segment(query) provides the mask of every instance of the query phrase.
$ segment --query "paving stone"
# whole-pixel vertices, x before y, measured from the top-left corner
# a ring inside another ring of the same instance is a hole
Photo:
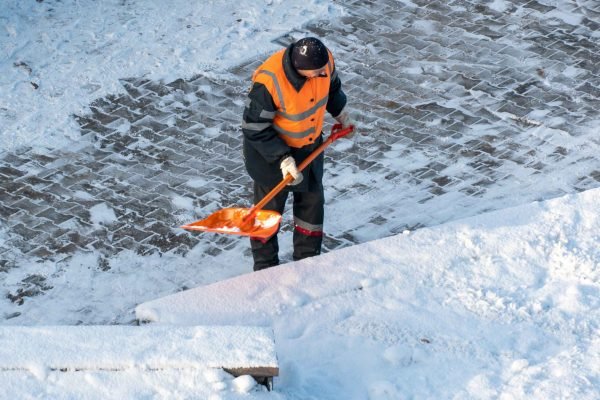
[[[339,152],[332,146],[326,155],[329,202],[366,201],[375,189],[373,182],[387,182],[387,190],[410,193],[410,201],[422,205],[425,214],[435,198],[456,201],[456,218],[482,210],[486,199],[494,202],[504,192],[512,195],[501,204],[531,200],[599,186],[600,174],[594,161],[600,142],[588,126],[596,120],[600,102],[600,46],[593,36],[599,29],[600,6],[593,10],[588,1],[572,11],[583,16],[577,27],[555,18],[551,23],[543,16],[556,8],[547,2],[529,1],[500,13],[475,0],[397,2],[390,0],[375,1],[349,0],[340,2],[349,12],[337,21],[314,21],[275,40],[281,46],[308,34],[322,37],[334,50],[346,94],[366,137],[351,148]],[[262,60],[250,60],[229,70],[226,80],[200,75],[166,84],[134,76],[120,80],[126,94],[110,95],[92,102],[88,115],[75,117],[90,144],[76,154],[63,149],[47,154],[35,154],[25,148],[0,156],[0,216],[11,219],[8,244],[0,245],[2,257],[20,252],[34,258],[60,257],[93,249],[108,257],[126,249],[144,255],[156,252],[184,254],[197,244],[202,236],[172,231],[180,224],[173,212],[173,196],[192,197],[195,208],[210,209],[249,202],[251,182],[242,164],[240,120],[249,77]],[[381,205],[361,210],[365,223],[380,228],[381,236],[423,226],[418,215],[406,214],[403,206],[391,207]],[[102,203],[115,211],[119,221],[104,227],[92,226],[88,209]],[[513,184],[517,176],[570,177],[556,180],[541,193]],[[325,252],[360,242],[364,234],[357,230],[325,238]],[[217,256],[226,248],[234,249],[236,241],[222,237],[204,248],[207,256]],[[544,128],[561,129],[574,140],[585,140],[585,148],[564,140],[560,135],[542,134]],[[344,180],[347,169],[364,171],[351,185]],[[429,31],[419,30],[416,21],[430,21]],[[188,182],[206,180],[204,187],[190,187]],[[582,72],[563,73],[573,66]],[[545,119],[534,115],[541,111],[547,112]],[[119,129],[126,123],[130,124],[127,133]],[[35,238],[28,243],[21,236]]]
[[[24,197],[19,200],[11,205],[11,208],[19,210],[24,210],[30,214],[37,214],[49,208],[47,204],[39,204],[35,203],[29,199]]]
[[[3,204],[0,204],[0,217],[3,219],[7,219],[18,212],[19,212],[19,208],[15,208],[7,206]]]
[[[10,166],[0,166],[0,174],[7,178],[11,179],[12,180],[16,180],[26,175],[26,172],[15,168],[13,168]]]
[[[28,252],[27,255],[33,257],[41,259],[50,259],[55,253],[44,246],[40,246]]]
[[[36,215],[37,217],[44,218],[52,222],[57,225],[59,225],[73,218],[73,216],[64,214],[58,211],[54,208],[50,207],[41,212]]]

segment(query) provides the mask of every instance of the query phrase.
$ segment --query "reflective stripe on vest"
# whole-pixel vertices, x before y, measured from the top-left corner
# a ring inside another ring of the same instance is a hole
[[[273,127],[281,136],[296,139],[302,139],[308,137],[312,134],[316,132],[316,130],[314,127],[310,128],[305,131],[301,132],[297,132],[289,131],[285,130],[277,125],[273,125]]]
[[[284,97],[280,86],[276,76],[273,72],[266,70],[258,70],[256,74],[255,79],[258,75],[263,74],[265,74],[269,76],[272,80],[274,84],[280,103],[280,107],[284,110],[285,110]]]
[[[311,116],[316,113],[318,109],[326,105],[328,100],[328,95],[316,103],[313,107],[306,111],[302,113],[293,115],[280,111],[276,112],[276,114],[281,116],[292,121],[301,121]]]

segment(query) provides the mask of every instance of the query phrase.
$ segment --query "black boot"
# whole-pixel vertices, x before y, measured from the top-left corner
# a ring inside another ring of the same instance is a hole
[[[277,239],[276,235],[266,241],[259,239],[250,238],[251,246],[254,263],[253,270],[256,271],[279,265],[278,252],[279,248]]]

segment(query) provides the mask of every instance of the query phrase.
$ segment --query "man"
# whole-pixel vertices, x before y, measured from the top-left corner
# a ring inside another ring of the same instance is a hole
[[[325,110],[346,128],[354,124],[345,109],[346,97],[341,88],[341,82],[336,71],[333,56],[321,41],[312,37],[307,37],[272,55],[253,74],[253,83],[244,109],[242,129],[244,137],[243,149],[246,168],[254,181],[254,205],[258,202],[289,174],[294,178],[290,185],[266,205],[265,209],[277,211],[282,214],[289,191],[293,192],[293,209],[295,229],[293,239],[293,259],[297,260],[320,254],[323,234],[324,204],[324,194],[322,182],[324,157],[322,153],[301,173],[297,167],[307,156],[323,142],[322,131]],[[255,271],[274,266],[279,264],[277,234],[267,240],[250,238]]]

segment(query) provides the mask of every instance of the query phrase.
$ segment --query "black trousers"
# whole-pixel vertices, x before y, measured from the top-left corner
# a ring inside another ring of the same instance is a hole
[[[298,260],[320,254],[322,245],[324,212],[324,193],[321,185],[319,192],[293,192],[293,211],[295,227],[293,237],[293,259]],[[250,239],[255,271],[278,265],[279,261],[278,255],[279,247],[276,232],[269,240]],[[283,214],[287,197],[294,187],[290,187],[283,190],[266,205],[263,209],[276,211]],[[259,203],[272,188],[260,185],[254,182],[254,204]]]

